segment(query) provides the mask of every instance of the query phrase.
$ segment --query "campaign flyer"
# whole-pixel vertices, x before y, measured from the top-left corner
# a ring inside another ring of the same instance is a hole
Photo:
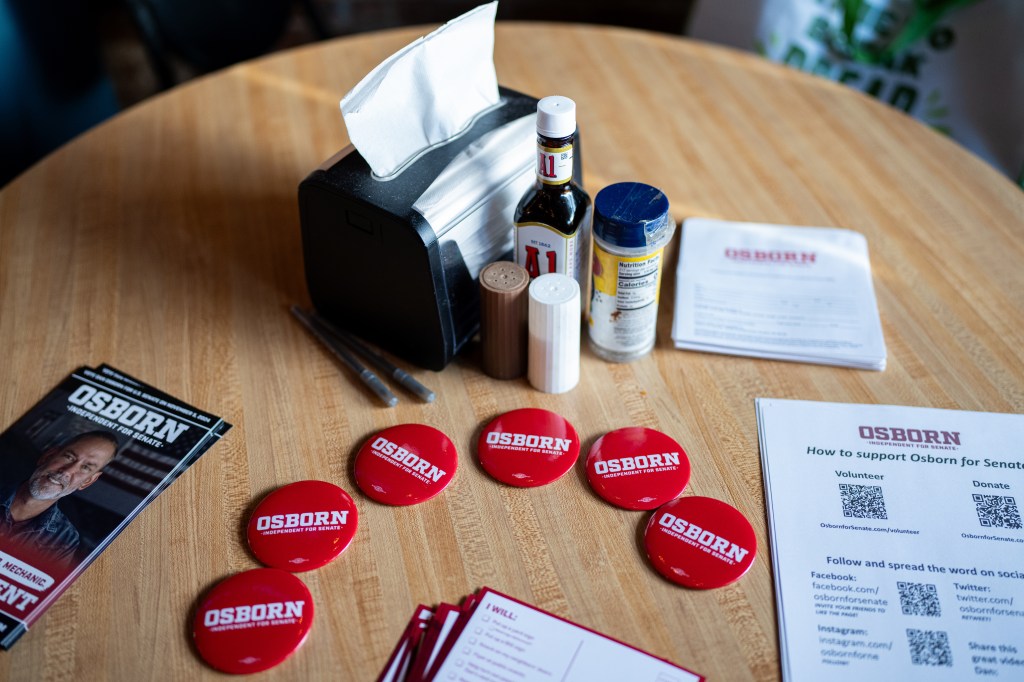
[[[1020,509],[1024,486],[1024,415],[881,405],[856,405],[759,398],[756,405],[775,574],[783,679],[789,682],[848,681],[872,679],[927,680],[1024,679],[1024,526]]]
[[[107,365],[95,369],[80,367],[0,435],[0,647],[7,649],[36,622],[49,607],[136,516],[232,426],[223,420],[178,400]]]
[[[701,682],[705,678],[679,666],[488,588],[467,596],[460,607],[442,603],[433,609],[419,605],[377,682],[515,682],[521,680],[560,680],[564,682],[617,682],[624,680],[639,682]]]

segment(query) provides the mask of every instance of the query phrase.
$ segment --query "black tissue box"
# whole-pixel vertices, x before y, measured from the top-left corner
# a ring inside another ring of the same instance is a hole
[[[306,279],[311,300],[318,313],[336,325],[418,366],[441,371],[474,335],[479,327],[479,288],[466,265],[457,243],[450,241],[441,244],[433,227],[411,207],[440,173],[466,147],[489,132],[536,111],[537,99],[500,87],[501,105],[481,115],[465,133],[421,156],[391,181],[373,179],[369,166],[353,147],[343,149],[299,184],[299,205]],[[509,250],[492,260],[512,259]],[[513,214],[509,211],[508,224],[511,235]]]

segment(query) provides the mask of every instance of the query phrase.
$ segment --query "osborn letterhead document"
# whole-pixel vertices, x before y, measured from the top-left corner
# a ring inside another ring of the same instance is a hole
[[[866,238],[855,231],[839,228],[774,225],[691,218],[683,223],[681,251],[677,272],[676,308],[671,335],[677,348],[740,355],[883,370],[886,362],[886,350],[874,291]]]
[[[936,409],[758,399],[757,414],[776,587],[783,676],[789,682],[912,680],[1024,680],[1024,534],[1019,503],[1024,495],[1024,415],[962,412]]]

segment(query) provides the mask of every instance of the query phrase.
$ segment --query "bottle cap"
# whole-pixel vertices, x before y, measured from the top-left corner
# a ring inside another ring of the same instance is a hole
[[[623,182],[606,186],[595,196],[593,230],[595,235],[609,244],[626,248],[652,247],[667,234],[671,238],[675,225],[669,214],[669,203],[665,194],[659,189],[642,183]]]
[[[484,372],[495,379],[510,379],[522,376],[527,370],[527,325],[529,273],[521,266],[509,261],[499,261],[486,266],[480,273],[480,330]]]
[[[573,135],[576,129],[576,105],[572,99],[562,96],[549,96],[539,100],[537,108],[537,133],[545,137],[554,138],[561,138]]]
[[[535,278],[529,286],[529,307],[528,320],[529,338],[528,361],[528,380],[535,389],[550,393],[561,393],[573,389],[579,381],[580,359],[580,290],[577,281],[569,276],[557,273],[548,273]]]
[[[654,509],[678,497],[682,492],[690,478],[691,469],[686,452],[675,440],[656,430],[640,427],[629,427],[613,431],[599,438],[592,446],[587,457],[587,474],[589,483],[596,493],[611,504],[630,510],[649,510]]]
[[[535,487],[555,481],[571,469],[578,457],[580,449],[580,441],[575,429],[564,417],[546,410],[535,408],[524,408],[505,413],[492,421],[483,429],[478,442],[478,455],[482,466],[492,477],[504,483],[519,487]]]
[[[302,644],[311,629],[314,610],[311,593],[300,580],[290,573],[272,568],[259,568],[234,575],[217,584],[200,602],[193,623],[193,636],[197,650],[204,660],[215,669],[232,674],[252,673],[266,670],[282,662]]]
[[[286,485],[270,493],[258,504],[249,521],[247,532],[249,545],[257,559],[269,566],[293,572],[312,570],[330,562],[346,549],[355,535],[358,523],[358,513],[352,498],[338,486],[323,481],[307,480]]]
[[[416,504],[428,500],[442,491],[453,480],[457,465],[457,454],[454,444],[444,433],[431,427],[418,424],[404,424],[385,429],[367,440],[358,453],[355,462],[355,477],[357,485],[369,497],[379,502],[399,506]]]
[[[740,578],[752,565],[756,552],[756,536],[750,524],[738,510],[724,502],[709,497],[682,497],[668,503],[654,512],[647,525],[644,538],[647,555],[655,569],[670,581],[692,588],[706,589],[724,586]]]

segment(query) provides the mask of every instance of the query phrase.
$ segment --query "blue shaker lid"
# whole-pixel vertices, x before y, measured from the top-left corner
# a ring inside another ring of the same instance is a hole
[[[611,245],[628,248],[646,247],[658,238],[666,226],[673,223],[668,215],[669,205],[667,197],[661,190],[646,184],[633,182],[622,182],[605,187],[595,196],[594,234]]]

